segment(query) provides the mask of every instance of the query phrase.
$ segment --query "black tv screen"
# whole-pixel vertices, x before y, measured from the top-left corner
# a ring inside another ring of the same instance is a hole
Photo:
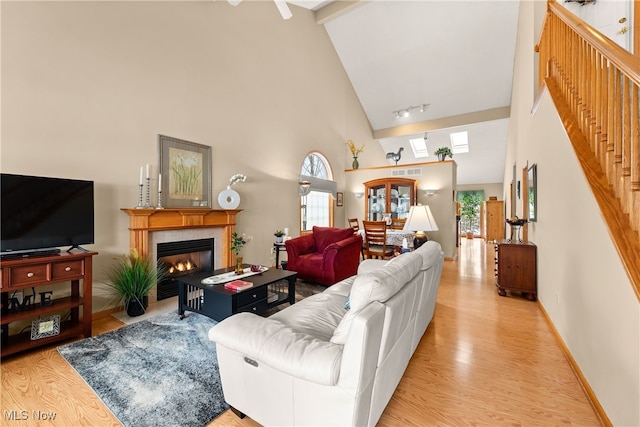
[[[2,173],[0,177],[1,196],[0,201],[1,220],[0,227],[2,255],[35,252],[46,249],[68,246],[72,247],[94,243],[94,182],[90,181],[32,176],[8,174]]]

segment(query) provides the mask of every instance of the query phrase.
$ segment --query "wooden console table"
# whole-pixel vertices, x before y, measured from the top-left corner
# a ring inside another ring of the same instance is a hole
[[[92,258],[97,252],[69,253],[64,253],[48,256],[3,260],[0,264],[0,287],[2,306],[1,326],[2,330],[1,357],[25,350],[80,335],[86,338],[92,336]],[[30,331],[9,336],[9,325],[14,322],[28,322],[41,316],[63,313],[70,310],[70,318],[63,322],[61,318],[59,334],[31,341]],[[29,304],[9,309],[9,302],[13,293],[37,288],[36,294],[48,291],[41,287],[70,281],[71,293],[69,297],[57,298],[53,293],[45,296],[45,305],[41,305],[41,297]],[[82,293],[79,289],[82,280]],[[82,315],[79,314],[82,307]]]

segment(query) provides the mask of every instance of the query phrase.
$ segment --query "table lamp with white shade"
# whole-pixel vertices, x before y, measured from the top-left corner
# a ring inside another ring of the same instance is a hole
[[[414,249],[418,248],[428,240],[426,233],[428,231],[438,231],[438,227],[431,211],[428,205],[415,205],[410,207],[410,211],[404,226],[403,231],[415,231],[414,244]]]

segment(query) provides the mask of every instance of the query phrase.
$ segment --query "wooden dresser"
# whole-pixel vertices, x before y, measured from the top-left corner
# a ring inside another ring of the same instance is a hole
[[[537,297],[537,249],[536,245],[530,242],[513,243],[507,240],[502,240],[496,244],[496,260],[495,279],[499,295],[506,296],[506,290],[521,292],[528,299],[534,301]]]

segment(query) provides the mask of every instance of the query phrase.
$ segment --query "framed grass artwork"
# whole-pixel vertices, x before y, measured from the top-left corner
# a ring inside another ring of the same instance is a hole
[[[211,147],[159,134],[159,159],[161,178],[159,185],[162,191],[162,205],[168,208],[211,208]]]

